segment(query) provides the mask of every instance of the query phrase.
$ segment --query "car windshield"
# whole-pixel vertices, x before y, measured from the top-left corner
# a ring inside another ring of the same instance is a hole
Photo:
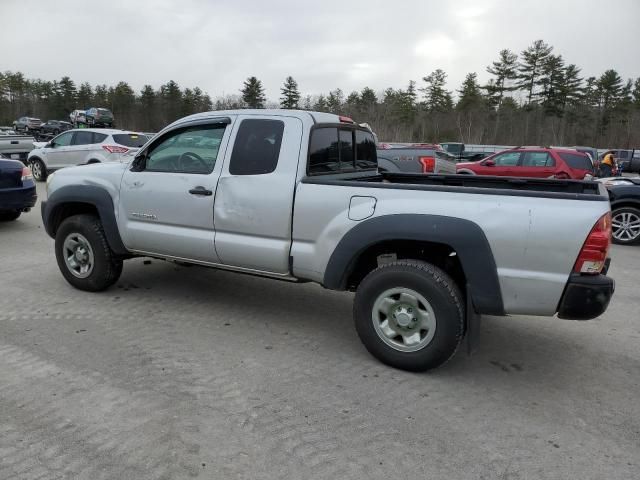
[[[113,139],[117,144],[129,147],[136,148],[140,148],[148,141],[148,137],[144,135],[135,133],[129,134],[117,134],[113,135]]]

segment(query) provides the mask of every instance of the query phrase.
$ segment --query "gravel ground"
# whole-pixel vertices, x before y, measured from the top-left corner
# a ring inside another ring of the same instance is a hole
[[[371,357],[359,342],[351,318],[352,294],[326,291],[315,285],[297,285],[195,267],[183,267],[156,260],[137,259],[127,262],[118,286],[97,295],[75,290],[64,281],[56,266],[52,240],[43,232],[38,207],[15,222],[0,227],[0,479],[273,479],[278,478],[379,479],[628,479],[640,477],[640,301],[638,294],[639,247],[613,247],[611,275],[617,280],[617,291],[606,315],[585,323],[533,317],[484,318],[478,353],[471,356],[461,353],[441,369],[421,375],[386,368]]]

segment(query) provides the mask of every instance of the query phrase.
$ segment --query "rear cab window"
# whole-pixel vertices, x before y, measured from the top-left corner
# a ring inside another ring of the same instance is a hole
[[[350,172],[365,170],[372,170],[377,168],[376,144],[373,136],[369,131],[341,126],[335,126],[317,127],[312,130],[309,149],[308,174],[313,175]]]
[[[284,122],[280,120],[262,119],[244,119],[240,124],[235,140],[229,166],[229,174],[234,175],[256,175],[272,173],[277,167],[284,130]]]
[[[593,167],[592,162],[586,154],[574,153],[562,152],[557,153],[563,161],[572,169],[592,171]]]

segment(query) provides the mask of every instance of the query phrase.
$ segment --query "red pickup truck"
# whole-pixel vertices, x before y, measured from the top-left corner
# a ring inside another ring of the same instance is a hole
[[[456,172],[462,174],[545,178],[568,179],[575,179],[580,180],[594,178],[594,166],[588,155],[584,153],[569,149],[524,147],[503,151],[490,156],[478,162],[467,162],[457,163]]]

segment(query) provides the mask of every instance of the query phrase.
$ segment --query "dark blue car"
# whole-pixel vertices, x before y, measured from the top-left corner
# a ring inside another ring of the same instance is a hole
[[[35,204],[37,199],[36,186],[29,168],[25,167],[20,161],[6,159],[0,156],[0,221],[11,221],[16,219],[20,216],[22,212],[28,212]]]

